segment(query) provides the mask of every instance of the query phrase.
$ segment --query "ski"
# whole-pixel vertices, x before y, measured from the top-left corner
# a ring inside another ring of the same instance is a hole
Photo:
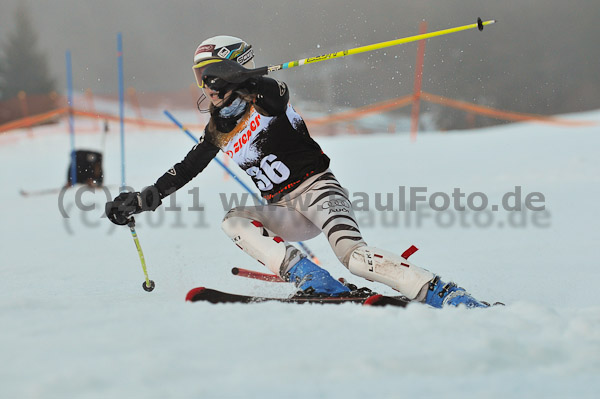
[[[337,304],[352,303],[367,306],[384,306],[405,307],[411,302],[408,298],[401,296],[386,296],[369,292],[360,291],[356,294],[342,297],[322,296],[298,295],[287,298],[283,298],[234,294],[208,288],[204,287],[198,287],[189,291],[186,297],[186,301],[195,302],[207,302],[215,304],[234,303],[242,303],[249,304],[269,302],[294,303],[297,304],[309,303],[318,304]]]

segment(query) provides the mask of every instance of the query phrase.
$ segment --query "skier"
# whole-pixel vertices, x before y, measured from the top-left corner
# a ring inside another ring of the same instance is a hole
[[[447,306],[487,307],[454,283],[443,283],[438,276],[409,262],[405,257],[368,245],[363,238],[353,212],[347,193],[329,168],[330,160],[311,137],[302,118],[289,103],[289,90],[285,83],[266,77],[245,72],[255,68],[253,47],[241,39],[229,36],[216,36],[202,42],[195,52],[193,69],[198,85],[209,100],[210,119],[202,139],[184,158],[149,187],[140,192],[122,193],[106,204],[106,215],[116,225],[126,225],[131,215],[156,209],[165,197],[179,189],[199,174],[221,150],[249,174],[267,202],[266,206],[247,206],[231,209],[223,219],[222,228],[237,246],[283,279],[294,283],[304,294],[340,296],[348,295],[350,289],[314,263],[289,242],[307,240],[323,232],[339,261],[355,275],[390,286],[409,298],[439,308]]]

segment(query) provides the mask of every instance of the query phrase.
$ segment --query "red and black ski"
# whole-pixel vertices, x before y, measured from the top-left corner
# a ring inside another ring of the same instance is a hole
[[[386,306],[405,307],[411,302],[408,298],[401,296],[386,296],[373,293],[355,296],[334,297],[312,296],[295,296],[287,298],[282,298],[244,295],[234,294],[203,287],[198,287],[189,291],[186,297],[186,301],[195,302],[203,301],[215,304],[226,303],[243,303],[250,304],[254,303],[275,302],[302,304],[304,303],[325,304],[336,304],[353,303],[368,306]]]

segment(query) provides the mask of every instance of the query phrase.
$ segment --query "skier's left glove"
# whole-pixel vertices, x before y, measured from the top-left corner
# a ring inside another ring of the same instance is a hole
[[[235,91],[248,85],[247,82],[256,76],[264,74],[255,70],[247,69],[238,63],[233,61],[224,59],[225,60],[208,65],[204,70],[202,74],[202,80],[204,84],[213,90],[219,92],[219,97],[223,96],[230,91]]]
[[[149,210],[154,211],[162,202],[158,190],[155,186],[149,186],[141,192],[125,192],[121,193],[112,201],[107,202],[105,206],[105,211],[107,216],[110,221],[118,225],[126,225],[130,222],[130,218],[133,214],[137,214]]]
[[[234,91],[236,93],[245,101],[250,102],[254,102],[256,99],[258,91],[259,79],[254,77],[248,79],[244,82],[237,86]]]

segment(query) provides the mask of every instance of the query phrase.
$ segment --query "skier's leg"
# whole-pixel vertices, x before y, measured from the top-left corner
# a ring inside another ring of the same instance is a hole
[[[302,201],[296,200],[296,204],[302,204],[300,211],[303,215],[322,230],[339,260],[354,274],[367,279],[385,284],[395,289],[411,299],[424,302],[437,307],[441,307],[443,303],[451,303],[446,299],[451,292],[460,291],[455,286],[447,285],[442,282],[431,272],[413,264],[406,259],[393,253],[373,247],[367,245],[363,239],[353,213],[351,203],[346,192],[341,186],[332,173],[328,172],[318,178],[307,190],[302,193]],[[477,306],[470,296],[463,295],[468,306]]]
[[[359,230],[347,192],[339,183],[329,170],[319,176],[297,197],[286,200],[286,205],[294,208],[303,215],[324,234],[338,259],[347,267],[350,256],[353,250],[366,245]]]
[[[339,260],[354,274],[367,279],[385,284],[401,292],[409,298],[414,299],[422,288],[435,277],[432,273],[409,263],[404,259],[392,253],[368,246],[363,239],[356,221],[348,195],[331,172],[327,172],[317,179],[295,204],[300,204],[304,207],[299,211],[315,225],[319,226],[323,234],[327,237],[332,248]]]
[[[347,265],[351,273],[372,281],[376,281],[387,285],[411,299],[416,299],[421,291],[435,276],[429,271],[413,264],[404,258],[393,253],[377,248],[370,246],[364,246],[354,250],[350,255],[349,261]]]
[[[363,246],[352,252],[348,266],[352,273],[373,281],[381,282],[399,291],[411,299],[440,308],[446,305],[456,306],[463,304],[469,307],[486,307],[489,306],[476,300],[462,288],[451,282],[445,283],[428,270],[419,267],[405,259],[410,255],[400,256],[371,246]]]
[[[309,238],[319,233],[309,221],[292,210],[282,207],[267,205],[252,207],[240,207],[232,209],[225,215],[222,224],[222,228],[235,244],[274,273],[280,276],[285,275],[290,266],[299,260],[301,252],[286,241],[286,239],[299,240]],[[291,230],[287,226],[297,226],[301,228],[296,231]]]
[[[320,230],[298,212],[292,209],[280,206],[270,205],[266,206],[233,208],[225,217],[222,224],[223,230],[240,248],[285,280],[294,282],[298,288],[309,293],[337,295],[350,290],[336,280],[326,271],[313,263],[293,245],[289,244],[288,240],[301,241],[311,238],[319,234]]]

